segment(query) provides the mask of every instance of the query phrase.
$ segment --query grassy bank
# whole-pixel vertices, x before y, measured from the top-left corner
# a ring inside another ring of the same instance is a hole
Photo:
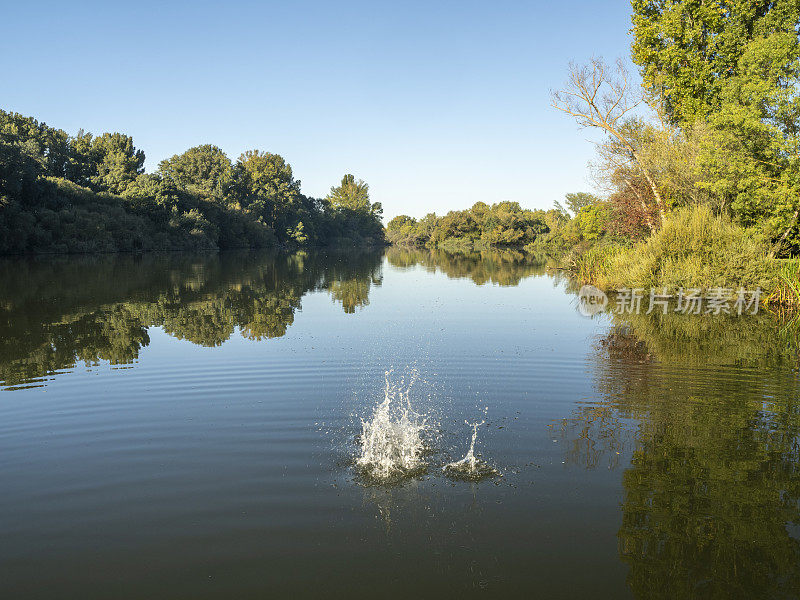
[[[573,252],[565,262],[566,267],[583,283],[590,283],[606,291],[623,288],[667,289],[668,293],[674,293],[679,289],[699,288],[706,290],[713,288],[762,290],[765,302],[777,305],[800,305],[800,261],[793,259],[780,259],[770,258],[768,245],[754,232],[735,224],[726,215],[715,215],[708,206],[699,205],[680,209],[669,215],[661,228],[644,240],[629,247],[603,240],[580,251]]]

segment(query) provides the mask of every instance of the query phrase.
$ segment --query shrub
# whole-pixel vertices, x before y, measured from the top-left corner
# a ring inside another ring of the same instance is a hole
[[[715,287],[728,288],[769,289],[774,286],[775,276],[765,245],[754,233],[735,224],[726,216],[715,215],[707,205],[696,205],[681,209],[670,215],[661,228],[645,241],[613,257],[610,264],[594,283],[607,289],[626,287],[635,288],[708,288]]]

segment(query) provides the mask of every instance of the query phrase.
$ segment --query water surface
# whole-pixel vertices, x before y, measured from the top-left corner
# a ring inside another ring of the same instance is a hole
[[[800,597],[800,496],[797,349],[793,325],[766,313],[754,317],[578,315],[573,284],[547,270],[546,260],[510,252],[459,255],[391,249],[385,253],[339,253],[125,256],[0,260],[0,596],[7,598],[193,598],[344,597],[740,598]],[[396,380],[415,378],[409,401],[434,424],[424,471],[390,486],[362,480],[356,469],[361,422],[383,398],[385,372]],[[448,477],[443,466],[464,456],[478,421],[475,451],[501,474],[475,483]]]

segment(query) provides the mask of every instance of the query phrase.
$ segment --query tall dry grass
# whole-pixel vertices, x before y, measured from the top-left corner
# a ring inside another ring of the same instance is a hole
[[[594,284],[606,289],[629,287],[678,289],[683,288],[737,288],[773,290],[777,279],[773,262],[768,258],[766,245],[752,232],[733,223],[725,215],[716,215],[706,205],[696,205],[675,211],[657,232],[629,250],[608,255],[602,267],[593,267]]]

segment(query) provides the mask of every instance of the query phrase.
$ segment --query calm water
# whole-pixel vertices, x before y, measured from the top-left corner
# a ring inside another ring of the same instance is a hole
[[[748,318],[617,316],[580,317],[570,282],[546,273],[544,262],[512,253],[458,256],[392,250],[373,254],[337,254],[108,257],[1,261],[0,273],[0,598],[248,598],[291,597],[793,598],[800,597],[800,459],[796,327],[766,314]],[[390,368],[392,382],[411,381],[410,402],[431,424],[426,472],[395,485],[370,485],[355,469],[361,423],[384,397],[384,375]],[[476,451],[503,475],[476,483],[449,479],[441,467],[465,455],[473,431],[466,422],[479,422]]]

